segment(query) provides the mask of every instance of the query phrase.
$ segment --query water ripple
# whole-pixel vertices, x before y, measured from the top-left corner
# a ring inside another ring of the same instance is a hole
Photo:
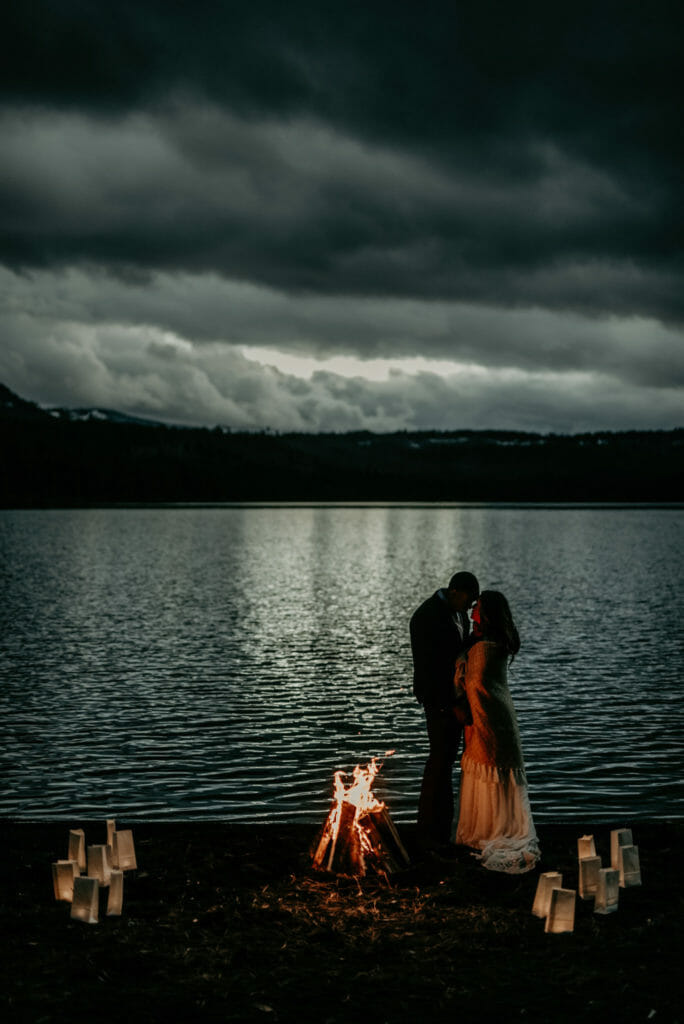
[[[226,819],[240,821],[318,821],[329,807],[333,773],[393,748],[376,785],[398,821],[413,820],[426,750],[423,716],[412,696],[407,624],[414,607],[458,567],[474,568],[484,585],[505,589],[519,622],[524,645],[511,670],[511,686],[520,721],[533,806],[537,820],[581,819],[599,822],[684,817],[682,680],[682,512],[659,509],[355,508],[298,508],[0,512],[0,714],[2,718],[0,815],[24,818]]]

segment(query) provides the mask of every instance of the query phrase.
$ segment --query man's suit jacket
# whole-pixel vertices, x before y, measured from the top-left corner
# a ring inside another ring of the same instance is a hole
[[[470,626],[467,614],[457,613],[463,628],[463,637],[454,621],[449,603],[437,591],[417,608],[410,620],[410,631],[414,668],[414,681],[413,688],[416,699],[428,709],[451,707],[455,704],[453,681],[456,657],[466,649]]]

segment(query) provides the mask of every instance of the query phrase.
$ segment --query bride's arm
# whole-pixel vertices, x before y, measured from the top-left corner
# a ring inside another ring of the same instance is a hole
[[[467,657],[464,679],[464,686],[467,693],[478,684],[481,684],[488,658],[490,644],[483,641],[479,641],[470,648]]]

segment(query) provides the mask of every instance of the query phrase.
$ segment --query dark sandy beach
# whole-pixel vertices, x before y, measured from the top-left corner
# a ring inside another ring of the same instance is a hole
[[[578,901],[574,934],[549,935],[531,910],[539,871],[516,877],[488,874],[466,853],[457,862],[425,861],[390,879],[333,877],[311,872],[309,850],[318,828],[310,825],[228,825],[217,823],[118,824],[134,829],[139,869],[126,877],[123,915],[88,925],[69,920],[69,905],[53,899],[50,862],[66,856],[68,828],[84,827],[89,844],[105,841],[105,822],[66,821],[62,823],[2,823],[1,984],[3,1019],[10,1022],[143,1021],[369,1022],[428,1021],[683,1021],[681,856],[684,823],[615,823],[614,827],[631,826],[640,851],[643,886],[621,891],[619,912],[603,917],[593,914],[593,901]],[[608,863],[609,826],[557,824],[539,827],[543,856],[539,870],[562,870],[566,887],[577,885],[576,839],[591,831],[604,864]],[[413,852],[414,830],[408,825],[399,829],[409,852]]]

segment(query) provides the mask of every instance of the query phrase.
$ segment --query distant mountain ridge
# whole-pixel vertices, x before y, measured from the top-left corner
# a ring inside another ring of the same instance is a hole
[[[202,428],[168,425],[106,409],[44,409],[0,384],[0,505],[5,507],[64,506],[137,502],[326,501],[584,501],[671,502],[681,500],[684,430],[601,432],[568,436],[503,430],[403,431],[381,435],[362,430],[340,434],[237,432],[224,427]]]
[[[86,422],[90,420],[96,420],[114,423],[132,423],[144,426],[164,426],[162,422],[127,414],[112,409],[99,407],[87,408],[83,407],[71,408],[57,406],[43,407],[32,401],[24,399],[17,395],[5,385],[0,383],[0,417],[11,419],[43,419],[47,416],[57,419]]]
[[[45,411],[40,408],[36,403],[23,399],[12,391],[5,385],[0,382],[0,417],[4,419],[41,419],[45,417]]]
[[[52,417],[68,420],[72,422],[78,422],[98,421],[102,422],[135,424],[143,426],[165,426],[161,421],[155,421],[145,418],[131,415],[107,408],[80,408],[51,407],[46,410]]]

